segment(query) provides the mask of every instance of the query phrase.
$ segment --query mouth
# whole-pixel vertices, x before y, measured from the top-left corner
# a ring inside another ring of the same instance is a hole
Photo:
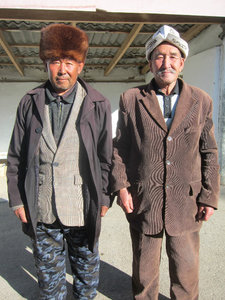
[[[158,71],[158,75],[169,74],[175,74],[175,71],[172,69],[166,69],[164,70]]]
[[[66,78],[56,78],[57,83],[58,82],[63,81],[61,82],[65,81],[68,81],[68,79]]]

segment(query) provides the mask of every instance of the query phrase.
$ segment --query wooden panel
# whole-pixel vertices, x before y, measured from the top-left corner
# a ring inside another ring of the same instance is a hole
[[[5,39],[4,35],[1,29],[0,31],[0,43],[3,48],[12,62],[13,64],[21,75],[23,76],[24,75],[22,67],[21,67],[12,51],[10,47]]]
[[[120,13],[110,13],[103,11],[98,10],[95,12],[84,12],[52,10],[14,9],[0,9],[0,19],[5,20],[28,20],[33,21],[54,21],[87,22],[104,22],[115,23],[113,22],[122,23],[138,23],[153,24],[151,23],[159,24],[163,23],[172,24],[190,24],[192,23],[197,24],[201,23],[216,24],[225,23],[225,17],[204,16],[194,16],[176,15],[160,14]]]

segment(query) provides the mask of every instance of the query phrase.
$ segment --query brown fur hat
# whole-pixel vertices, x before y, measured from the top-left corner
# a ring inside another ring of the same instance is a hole
[[[41,30],[40,49],[39,54],[40,58],[44,61],[54,58],[64,58],[69,57],[74,59],[79,62],[84,62],[85,60],[88,49],[88,38],[85,32],[75,27],[69,25],[61,24],[53,24],[46,27]]]

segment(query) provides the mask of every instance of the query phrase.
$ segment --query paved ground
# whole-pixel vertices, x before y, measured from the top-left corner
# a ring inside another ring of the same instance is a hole
[[[8,207],[5,178],[0,176],[0,224],[1,228],[0,235],[0,300],[18,300],[23,299],[34,300],[38,300],[38,291],[32,255],[30,239],[21,232],[20,223],[13,214]],[[127,222],[121,209],[115,203],[103,221],[100,242],[101,268],[100,283],[96,300],[112,299],[115,300],[126,300],[131,299],[131,288],[130,279],[131,271],[131,246]],[[221,188],[221,193],[219,210],[215,212],[214,216],[204,225],[201,231],[200,272],[200,300],[225,300],[225,206],[225,188]],[[163,248],[161,268],[160,291],[159,300],[169,300],[169,294],[168,267],[164,248]],[[71,292],[71,277],[69,267],[68,268],[68,288]],[[68,299],[72,299],[69,294]]]

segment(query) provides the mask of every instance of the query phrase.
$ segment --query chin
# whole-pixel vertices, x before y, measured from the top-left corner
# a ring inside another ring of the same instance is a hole
[[[173,78],[163,77],[161,78],[160,78],[162,83],[167,85],[171,84],[175,81],[177,80]]]
[[[57,91],[63,92],[69,89],[67,86],[56,86]]]

